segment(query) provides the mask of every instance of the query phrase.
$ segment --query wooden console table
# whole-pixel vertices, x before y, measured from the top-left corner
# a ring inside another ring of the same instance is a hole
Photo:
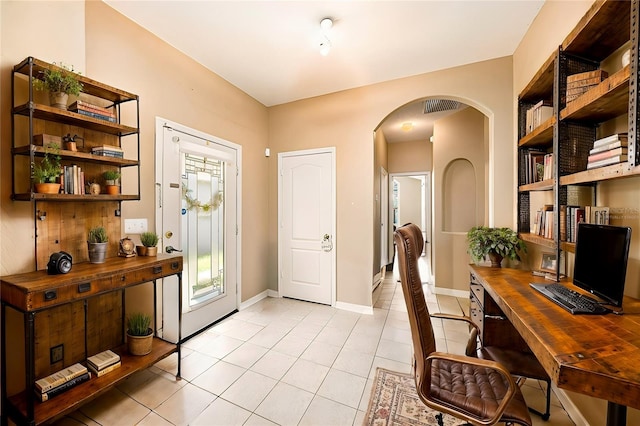
[[[531,272],[513,269],[481,267],[473,265],[469,267],[473,279],[481,284],[529,346],[558,387],[609,401],[606,425],[626,425],[626,406],[640,409],[640,370],[638,366],[640,354],[640,300],[627,297],[623,300],[624,315],[572,315],[529,287],[529,283],[545,281],[541,278],[533,276]]]
[[[177,378],[180,379],[180,332],[177,345],[154,337],[152,353],[144,356],[132,356],[127,353],[124,343],[124,290],[129,287],[153,281],[154,307],[154,323],[156,319],[156,279],[174,275],[178,276],[178,312],[181,312],[181,291],[183,260],[181,256],[161,254],[156,257],[110,258],[103,264],[75,263],[68,274],[58,275],[48,275],[46,270],[0,277],[2,337],[2,423],[7,424],[8,417],[20,424],[36,425],[56,419],[78,408],[139,370],[146,368],[173,353],[178,352]],[[49,347],[36,350],[38,333],[37,320],[46,321],[58,314],[56,308],[65,312],[65,307],[74,305],[75,318],[79,316],[85,320],[72,325],[72,338],[64,337],[66,355],[60,364],[55,364],[57,370],[77,362],[85,362],[87,357],[105,349],[112,349],[121,356],[121,367],[101,377],[95,377],[46,402],[38,402],[34,396],[35,380],[49,374]],[[15,395],[7,396],[7,307],[22,314],[24,325],[25,381],[26,390]],[[105,303],[99,298],[108,298],[108,303],[115,300],[115,307],[109,305],[104,314],[99,310]],[[108,336],[93,336],[96,330]],[[103,319],[107,324],[91,324]],[[84,335],[84,348],[82,342],[81,330]]]

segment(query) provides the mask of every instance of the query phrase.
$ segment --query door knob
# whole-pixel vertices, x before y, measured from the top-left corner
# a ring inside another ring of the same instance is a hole
[[[176,249],[172,246],[171,247],[170,245],[165,248],[166,253],[178,252],[182,252],[182,250]]]

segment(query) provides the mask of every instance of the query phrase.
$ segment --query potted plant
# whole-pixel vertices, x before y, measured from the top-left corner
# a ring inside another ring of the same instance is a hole
[[[157,256],[157,246],[159,238],[155,232],[144,232],[140,234],[142,246],[137,246],[138,255],[143,256]]]
[[[127,319],[127,344],[129,353],[133,355],[145,355],[151,352],[152,348],[153,335],[153,331],[151,327],[151,316],[141,313],[132,313]]]
[[[119,194],[119,186],[117,182],[121,175],[121,173],[117,170],[108,170],[103,173],[103,177],[105,181],[106,188],[107,194],[114,195]]]
[[[107,233],[104,227],[98,226],[90,229],[88,233],[88,241],[87,239],[89,259],[90,263],[103,263],[105,262],[108,239]]]
[[[37,90],[45,90],[49,91],[50,97],[50,105],[54,107],[67,110],[68,96],[73,95],[78,96],[84,85],[79,81],[77,77],[79,73],[74,72],[73,67],[70,69],[62,63],[56,67],[54,62],[54,67],[44,69],[37,78],[33,79],[33,87]]]
[[[59,153],[60,149],[58,144],[50,143],[45,148],[45,153],[43,158],[38,162],[34,164],[33,170],[33,174],[36,192],[43,193],[58,193],[60,188],[60,183],[56,181],[60,177],[61,171],[61,164],[60,166],[61,157]]]
[[[492,267],[500,267],[504,257],[514,260],[520,260],[519,251],[526,253],[526,246],[515,231],[507,227],[497,228],[493,228],[482,226],[478,226],[473,228],[467,233],[468,247],[468,251],[473,261],[478,262],[490,258]]]

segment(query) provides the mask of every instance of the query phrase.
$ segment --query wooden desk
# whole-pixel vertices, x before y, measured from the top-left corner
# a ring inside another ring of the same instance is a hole
[[[527,271],[503,268],[493,268],[470,265],[470,271],[498,305],[529,346],[558,387],[609,401],[607,425],[624,425],[626,421],[626,407],[640,408],[640,300],[627,297],[623,300],[624,315],[572,315],[531,288],[528,283],[545,281]]]

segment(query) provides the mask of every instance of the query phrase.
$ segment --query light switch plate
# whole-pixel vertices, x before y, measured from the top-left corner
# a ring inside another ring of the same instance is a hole
[[[140,234],[147,231],[148,227],[147,220],[146,218],[139,218],[135,219],[124,219],[124,230],[125,234]]]

